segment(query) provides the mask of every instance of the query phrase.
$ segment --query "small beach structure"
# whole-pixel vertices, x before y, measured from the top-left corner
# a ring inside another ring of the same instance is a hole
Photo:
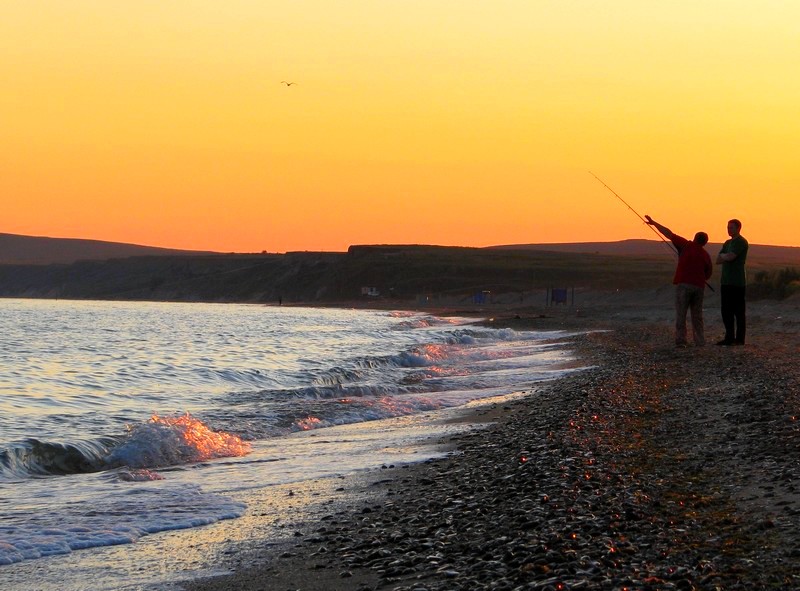
[[[570,288],[558,288],[552,287],[547,289],[547,296],[546,303],[548,306],[562,304],[566,305],[571,293],[571,301],[570,305],[574,305],[574,287]]]
[[[491,298],[492,294],[490,290],[484,290],[473,295],[473,303],[479,305],[491,303]]]

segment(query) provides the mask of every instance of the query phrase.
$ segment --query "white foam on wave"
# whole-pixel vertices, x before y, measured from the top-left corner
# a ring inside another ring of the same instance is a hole
[[[236,425],[236,430],[253,439],[284,435],[294,431],[307,431],[351,423],[365,422],[441,409],[504,392],[508,393],[527,384],[554,377],[549,367],[571,360],[571,354],[556,340],[543,341],[544,334],[478,327],[426,330],[425,342],[416,344],[404,351],[390,356],[362,356],[343,361],[343,366],[318,374],[315,381],[331,385],[309,387],[295,390],[263,392],[254,396],[237,398],[229,408],[233,412],[216,414],[215,421],[230,429],[238,416],[259,417]],[[552,338],[557,339],[567,333],[554,333]]]
[[[249,453],[251,445],[237,436],[221,431],[214,431],[188,413],[177,417],[160,417],[155,415],[147,422],[129,427],[129,434],[125,441],[113,449],[106,459],[108,466],[127,466],[133,468],[149,468],[184,464],[225,457],[241,456]]]
[[[409,395],[402,397],[395,397],[387,396],[379,398],[346,398],[337,400],[335,412],[319,412],[297,419],[291,430],[296,431],[306,431],[334,426],[356,423],[363,423],[378,420],[412,415],[444,408],[450,404],[429,395]]]
[[[69,495],[67,489],[58,501],[47,499],[48,511],[14,510],[7,512],[0,527],[0,565],[8,565],[26,560],[61,554],[67,554],[79,549],[133,543],[143,536],[162,531],[192,528],[244,515],[245,505],[222,495],[203,492],[199,486],[191,484],[171,484],[161,481],[119,484],[126,487],[109,494],[107,478],[98,476],[105,484],[77,504]]]

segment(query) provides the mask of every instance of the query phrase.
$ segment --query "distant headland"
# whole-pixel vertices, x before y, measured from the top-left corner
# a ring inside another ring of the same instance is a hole
[[[272,303],[326,303],[383,300],[386,304],[443,299],[459,302],[476,302],[475,298],[521,300],[533,292],[557,287],[612,291],[659,288],[671,283],[675,257],[657,240],[578,243],[507,245],[479,248],[423,245],[354,245],[345,252],[221,253],[179,250],[92,240],[49,238],[0,234],[0,297]],[[769,279],[769,274],[784,268],[800,268],[800,248],[752,245],[749,261],[751,278]],[[714,253],[720,246],[711,244],[707,249]]]

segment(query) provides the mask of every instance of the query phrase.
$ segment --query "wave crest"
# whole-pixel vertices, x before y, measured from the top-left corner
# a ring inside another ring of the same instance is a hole
[[[235,435],[222,431],[214,431],[202,422],[187,413],[176,417],[160,417],[156,414],[146,422],[128,427],[128,435],[120,437],[105,437],[94,440],[63,443],[42,441],[32,438],[0,450],[0,478],[21,478],[33,476],[50,476],[87,473],[123,467],[139,470],[191,463],[226,457],[243,456],[250,452],[251,445]]]
[[[176,417],[161,417],[155,414],[145,423],[130,427],[128,436],[124,442],[112,450],[107,459],[107,463],[112,466],[127,466],[133,468],[152,468],[204,461],[217,458],[243,456],[250,452],[251,445],[235,435],[222,431],[213,431],[202,422],[187,413]]]

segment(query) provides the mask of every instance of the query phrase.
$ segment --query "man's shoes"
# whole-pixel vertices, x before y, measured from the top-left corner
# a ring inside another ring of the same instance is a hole
[[[676,348],[687,348],[688,346],[689,345],[685,342],[677,342],[676,344]]]
[[[718,346],[732,346],[736,343],[732,340],[724,339],[719,341],[715,344]]]
[[[735,340],[733,343],[734,346],[743,346],[745,345],[744,341]]]

